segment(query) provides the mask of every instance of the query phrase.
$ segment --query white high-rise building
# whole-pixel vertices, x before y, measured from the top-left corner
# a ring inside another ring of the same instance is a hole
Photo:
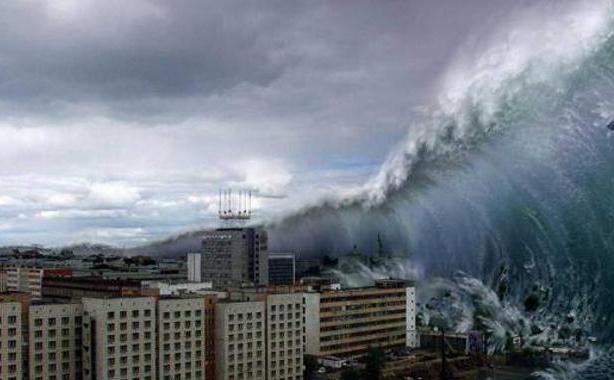
[[[189,282],[193,282],[200,283],[202,280],[202,253],[187,253],[188,279]]]

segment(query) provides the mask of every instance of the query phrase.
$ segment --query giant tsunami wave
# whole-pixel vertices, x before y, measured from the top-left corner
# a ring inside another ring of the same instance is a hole
[[[614,336],[614,302],[610,302],[614,283],[614,134],[605,127],[614,116],[614,7],[611,1],[569,3],[562,12],[558,7],[556,20],[527,20],[526,14],[504,26],[502,33],[492,35],[482,53],[469,57],[461,55],[441,81],[441,97],[410,130],[406,141],[394,151],[379,173],[351,197],[327,200],[270,223],[271,246],[314,255],[335,255],[348,253],[355,244],[363,252],[376,252],[376,238],[379,233],[387,250],[406,258],[379,270],[359,267],[344,275],[354,283],[375,276],[412,274],[425,282],[422,301],[444,288],[458,302],[449,306],[457,329],[470,328],[477,315],[495,336],[505,336],[505,332],[526,333],[536,340],[561,339],[561,329],[599,337],[604,354],[564,375],[600,378],[612,376],[607,346]],[[543,303],[535,311],[525,312],[524,302],[529,294],[540,297]]]

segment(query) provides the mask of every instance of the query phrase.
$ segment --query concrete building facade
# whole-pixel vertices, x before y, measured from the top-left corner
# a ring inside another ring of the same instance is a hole
[[[82,304],[77,303],[73,304],[43,304],[30,306],[29,313],[29,380],[38,380],[55,379],[72,380],[81,379],[82,368],[81,364],[82,334]]]
[[[239,287],[245,285],[252,285],[256,286],[268,284],[268,240],[266,230],[258,228],[223,228],[203,233],[202,244],[203,253],[201,262],[202,268],[202,281],[211,281],[216,288]]]
[[[292,294],[272,294],[267,296],[266,301],[267,347],[267,380],[303,380],[303,340],[304,336],[303,323],[304,318],[303,307],[303,294],[299,293]]]
[[[205,321],[205,379],[210,380],[216,379],[216,348],[215,344],[216,330],[216,308],[218,297],[215,295],[205,295],[203,299],[204,303]]]
[[[31,294],[34,299],[39,299],[43,296],[42,291],[43,279],[49,276],[64,277],[72,276],[72,269],[68,268],[47,268],[14,266],[5,268],[6,276],[6,287],[8,291],[17,292],[27,292]]]
[[[252,301],[250,302],[219,302],[216,307],[216,380],[266,380],[266,333],[265,304],[261,301]]]
[[[107,299],[83,298],[83,380],[113,380],[117,379],[148,380],[156,380],[156,299],[149,297],[135,297],[131,298],[113,298]]]
[[[158,304],[158,313],[157,317],[158,323],[158,379],[163,380],[179,379],[186,380],[204,380],[205,366],[205,328],[205,312],[202,298],[192,298],[180,299],[174,298],[172,299],[159,299]]]
[[[319,356],[354,356],[363,354],[371,347],[388,348],[402,346],[416,347],[415,316],[415,292],[413,287],[402,281],[385,280],[379,282],[373,287],[323,291],[319,293],[305,293],[306,339],[305,349],[307,354]]]
[[[67,277],[45,276],[42,282],[42,294],[44,298],[67,301],[70,300],[78,300],[85,297],[95,298],[102,297],[118,297],[137,296],[141,294],[141,285],[140,281],[134,280],[111,280],[103,278],[87,276],[73,277]]]
[[[5,380],[20,380],[25,379],[24,372],[24,362],[26,358],[24,358],[23,347],[24,339],[22,325],[22,303],[18,302],[0,302],[0,379]]]

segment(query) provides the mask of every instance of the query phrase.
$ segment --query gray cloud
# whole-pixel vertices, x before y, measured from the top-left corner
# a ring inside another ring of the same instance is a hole
[[[349,191],[375,172],[390,150],[411,129],[417,108],[429,103],[436,94],[438,80],[469,35],[479,44],[480,36],[518,4],[502,0],[378,2],[238,2],[137,0],[133,1],[58,0],[54,1],[0,1],[0,238],[0,243],[90,240],[133,244],[176,231],[215,222],[208,205],[220,186],[252,187],[275,197],[262,200],[261,218],[328,193]],[[105,203],[91,195],[99,189],[114,189]]]

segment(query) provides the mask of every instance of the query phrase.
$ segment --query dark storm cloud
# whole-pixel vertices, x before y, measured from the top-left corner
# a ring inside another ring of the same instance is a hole
[[[3,1],[0,5],[0,98],[5,104],[4,110],[33,113],[63,110],[62,115],[69,115],[76,104],[86,104],[130,117],[130,112],[145,114],[194,112],[207,104],[184,104],[181,99],[219,96],[240,84],[266,88],[284,75],[313,78],[325,96],[354,91],[371,76],[378,79],[383,69],[393,82],[384,81],[383,86],[406,86],[408,92],[425,91],[430,80],[446,60],[456,42],[479,18],[473,14],[479,2],[457,4],[453,0],[431,5],[420,2],[318,2],[308,3],[271,2],[139,1],[129,2],[111,1],[105,2],[62,0],[57,2],[27,1]],[[278,100],[269,106],[292,112],[297,108],[313,104],[312,93],[304,90],[304,96],[291,96],[287,102]],[[380,92],[371,94],[376,101],[382,100]],[[309,86],[298,82],[296,92]],[[440,11],[452,17],[441,17]]]
[[[439,79],[469,34],[478,42],[510,9],[523,5],[503,0],[379,1],[291,1],[111,0],[0,0],[0,244],[33,241],[44,243],[89,240],[134,244],[174,231],[214,223],[217,189],[222,185],[250,188],[275,197],[260,199],[263,215],[298,207],[305,202],[361,185],[379,166],[394,145],[411,130],[417,107],[431,104]]]
[[[78,3],[65,5],[76,9],[54,10],[40,2],[8,2],[0,3],[0,24],[4,32],[0,34],[0,97],[10,102],[63,100],[68,101],[92,100],[113,101],[120,99],[146,97],[177,97],[218,92],[243,82],[264,86],[281,74],[284,63],[282,57],[276,57],[275,22],[270,21],[271,15],[264,11],[235,12],[225,1],[203,7],[200,2],[184,2],[134,3],[142,5],[142,9],[129,10],[125,15],[121,2]]]

